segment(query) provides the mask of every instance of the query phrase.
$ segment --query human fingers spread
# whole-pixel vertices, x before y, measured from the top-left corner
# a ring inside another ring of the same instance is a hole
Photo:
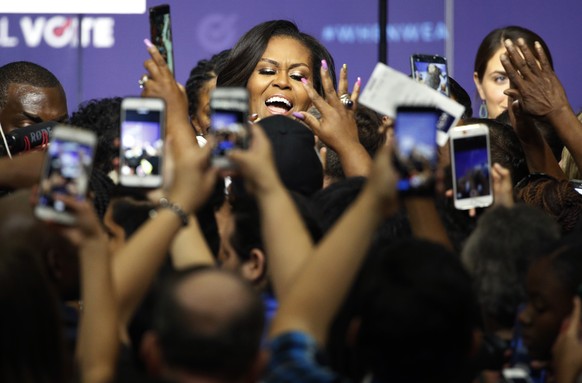
[[[523,38],[519,38],[517,41],[519,49],[524,59],[531,74],[535,76],[539,76],[540,72],[540,67],[537,59],[532,51],[531,51]]]
[[[344,63],[340,71],[340,78],[338,88],[338,94],[340,95],[347,94],[348,92],[348,81],[347,64]]]
[[[331,106],[336,107],[341,103],[338,96],[333,85],[333,82],[329,74],[328,64],[327,64],[326,60],[322,60],[321,64],[322,63],[320,71],[323,88],[325,92],[325,99]]]
[[[534,46],[535,49],[540,63],[541,69],[544,72],[553,71],[552,67],[551,66],[546,53],[541,44],[537,41],[535,41]]]
[[[500,59],[501,63],[504,68],[511,83],[513,85],[520,89],[524,86],[524,80],[518,72],[517,67],[510,58],[509,53],[509,49],[507,54],[501,54]],[[505,95],[511,88],[504,91]]]
[[[315,106],[320,112],[322,116],[331,109],[334,108],[324,100],[315,90],[312,85],[307,79],[304,78],[301,80],[305,88],[308,95]],[[307,113],[302,112],[303,116]]]
[[[513,64],[518,70],[520,75],[524,78],[528,78],[532,76],[531,69],[523,56],[521,49],[516,46],[510,39],[506,39],[504,42],[507,52],[509,58]]]

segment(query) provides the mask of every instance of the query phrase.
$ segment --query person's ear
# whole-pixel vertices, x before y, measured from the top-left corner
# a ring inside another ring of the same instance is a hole
[[[253,248],[250,252],[249,260],[244,262],[242,266],[242,271],[243,277],[253,283],[257,283],[261,281],[266,273],[266,257],[264,253],[261,249],[257,248]]]
[[[485,95],[482,87],[482,83],[479,79],[478,74],[477,72],[474,72],[473,79],[481,100],[485,100]]]
[[[139,354],[142,361],[149,375],[153,377],[158,377],[161,375],[163,368],[163,360],[158,337],[156,333],[150,330],[143,335]]]

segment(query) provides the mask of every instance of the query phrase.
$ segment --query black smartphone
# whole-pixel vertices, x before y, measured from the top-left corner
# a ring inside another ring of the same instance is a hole
[[[428,86],[438,91],[447,96],[450,94],[448,72],[446,58],[438,55],[417,54],[413,54],[410,58],[412,76],[415,80]]]
[[[55,195],[65,195],[74,197],[78,199],[85,199],[91,174],[95,147],[97,140],[95,133],[90,131],[68,126],[60,125],[54,128],[50,144],[47,152],[43,171],[40,182],[39,199],[34,211],[36,216],[40,219],[58,222],[64,224],[75,224],[75,218],[62,201],[55,199]]]
[[[249,103],[249,95],[246,88],[232,87],[220,87],[213,90],[210,97],[211,117],[211,124],[209,132],[215,138],[215,145],[212,154],[212,162],[214,166],[227,169],[232,168],[232,164],[227,155],[230,150],[235,149],[247,149],[249,144],[250,136],[250,131],[248,123]]]
[[[120,134],[120,175],[119,180],[121,185],[131,187],[156,188],[162,186],[163,180],[162,168],[163,162],[165,121],[165,103],[162,99],[154,98],[129,97],[122,100],[121,109]]]
[[[166,62],[171,72],[174,74],[174,65],[173,44],[170,11],[170,6],[166,4],[161,5],[149,8],[149,18],[150,24],[151,42],[156,46]]]
[[[407,106],[400,106],[397,110],[394,126],[395,142],[395,162],[401,178],[398,183],[398,190],[403,193],[420,194],[431,194],[434,189],[434,173],[437,163],[437,152],[436,135],[438,123],[441,113],[438,109],[431,107]]]

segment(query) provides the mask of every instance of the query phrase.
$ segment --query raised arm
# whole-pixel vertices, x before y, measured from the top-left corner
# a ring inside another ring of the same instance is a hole
[[[271,146],[265,134],[260,126],[252,126],[253,137],[251,146],[248,151],[233,150],[230,154],[231,159],[238,164],[241,173],[244,177],[247,189],[256,197],[260,211],[262,236],[266,252],[269,258],[269,267],[272,281],[276,296],[280,300],[284,300],[293,287],[296,277],[308,258],[313,246],[311,238],[305,227],[290,195],[283,185],[277,173],[273,158]]]
[[[70,228],[63,229],[63,233],[71,239],[79,248],[81,287],[81,297],[83,304],[79,327],[79,334],[76,353],[79,366],[80,375],[82,383],[110,383],[115,375],[119,342],[118,331],[118,309],[113,288],[111,272],[111,257],[108,253],[107,236],[102,229],[96,214],[94,210],[88,201],[79,201],[72,197],[66,196],[58,196],[73,211],[76,217],[76,225]]]
[[[329,325],[350,287],[367,252],[376,228],[387,214],[395,212],[397,208],[396,185],[397,177],[390,160],[391,150],[387,146],[378,151],[372,172],[366,185],[357,199],[319,244],[298,276],[294,288],[281,303],[270,332],[271,339],[288,331],[301,331],[309,334],[322,346],[325,342]]]
[[[582,124],[576,117],[568,101],[562,85],[553,70],[541,45],[536,41],[535,46],[537,58],[522,39],[518,39],[516,45],[510,40],[505,40],[505,46],[508,54],[501,55],[501,61],[509,77],[512,87],[504,92],[509,96],[518,101],[523,111],[531,116],[547,120],[555,129],[564,144],[572,154],[579,169],[582,165]]]

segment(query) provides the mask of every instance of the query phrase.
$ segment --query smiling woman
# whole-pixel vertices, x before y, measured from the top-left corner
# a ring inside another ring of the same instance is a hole
[[[312,82],[319,95],[324,95],[320,72],[321,60],[326,60],[330,74],[335,85],[336,79],[333,59],[325,47],[310,35],[300,32],[294,23],[284,20],[275,20],[262,23],[252,28],[240,39],[232,50],[228,63],[221,72],[217,81],[217,86],[245,86],[250,92],[250,113],[257,114],[262,118],[277,114],[289,115],[294,112],[305,111],[311,106],[311,101],[302,84],[302,78]]]

